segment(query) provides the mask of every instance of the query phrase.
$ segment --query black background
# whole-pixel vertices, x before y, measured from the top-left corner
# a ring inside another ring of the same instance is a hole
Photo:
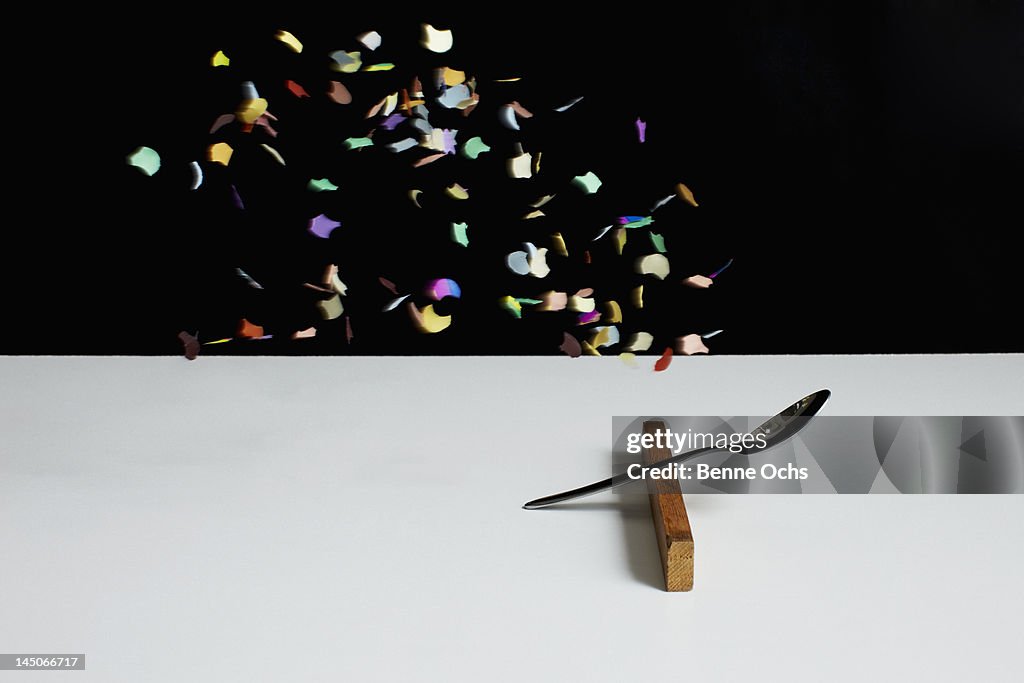
[[[483,256],[507,251],[561,229],[573,257],[539,290],[590,286],[625,305],[633,280],[598,257],[608,241],[584,245],[613,215],[641,214],[682,179],[697,194],[698,210],[674,202],[656,215],[655,229],[666,236],[675,277],[710,271],[734,257],[735,263],[707,292],[655,286],[634,328],[655,332],[657,352],[679,334],[725,329],[709,343],[714,353],[1021,352],[1019,253],[1010,245],[1020,228],[1024,154],[1024,19],[1020,3],[852,3],[846,6],[794,3],[674,3],[670,9],[636,3],[609,12],[514,6],[326,7],[315,12],[232,7],[226,16],[180,6],[140,7],[115,15],[84,14],[32,25],[33,55],[11,56],[14,125],[6,132],[21,155],[12,215],[6,228],[4,353],[179,354],[178,330],[198,331],[203,341],[233,334],[242,315],[276,333],[273,340],[204,347],[204,353],[557,353],[567,316],[513,320],[490,302],[523,281]],[[391,155],[341,152],[341,141],[369,130],[361,115],[396,77],[443,63],[488,78],[524,75],[507,99],[495,83],[480,87],[479,132],[495,151],[489,165],[454,160],[447,170],[411,169]],[[236,178],[247,209],[239,214],[215,192],[227,182],[210,169],[203,190],[190,194],[188,161],[204,158],[211,121],[237,106],[239,80],[253,79],[281,120],[275,145],[290,163],[286,170],[253,155],[251,175]],[[288,95],[282,81],[291,77],[322,101],[326,51],[359,48],[353,36],[374,28],[384,36],[380,57],[399,65],[394,73],[341,76],[357,97],[345,114]],[[434,336],[414,333],[404,312],[379,313],[392,295],[376,281],[380,275],[413,292],[431,277],[453,277],[463,286],[464,299],[438,306],[456,316],[452,328]],[[539,115],[522,126],[531,149],[545,151],[541,175],[526,190],[504,177],[498,164],[513,139],[486,109],[516,98]],[[351,293],[344,301],[356,336],[349,345],[337,320],[312,340],[286,341],[288,331],[316,323],[312,294],[293,283],[316,280],[329,262],[338,262]],[[447,239],[448,204],[412,207],[404,195],[410,187],[441,188],[454,179],[471,188],[474,208],[458,207],[471,227],[468,251]],[[559,187],[564,195],[545,228],[518,221],[523,203]],[[428,54],[416,45],[422,20],[455,30],[455,47],[449,55]],[[163,169],[150,179],[124,163],[124,156],[143,143],[161,152]],[[304,222],[326,208],[344,224],[327,242],[309,239]],[[594,198],[569,192],[562,181],[594,168],[606,183]],[[331,197],[311,196],[304,181],[327,174],[342,188]],[[307,44],[303,55],[293,55],[271,36],[283,27]],[[213,70],[208,59],[219,48],[232,56],[232,69]],[[235,275],[243,267],[268,288],[257,294]],[[648,142],[639,146],[632,122],[638,116],[648,121]],[[549,111],[581,94],[586,99],[559,118]],[[596,258],[587,271],[577,256],[588,245]]]

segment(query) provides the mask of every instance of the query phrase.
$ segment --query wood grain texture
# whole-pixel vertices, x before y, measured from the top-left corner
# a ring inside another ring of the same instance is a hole
[[[685,505],[678,480],[674,479],[665,480],[647,478],[647,482],[651,511],[662,561],[667,591],[674,592],[692,590],[694,575],[694,543]],[[643,461],[646,466],[673,456],[669,448],[651,448],[643,450]],[[653,434],[658,430],[666,430],[666,424],[661,421],[644,421],[644,432]]]

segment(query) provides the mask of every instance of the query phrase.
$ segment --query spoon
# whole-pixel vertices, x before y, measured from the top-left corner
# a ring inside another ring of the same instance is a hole
[[[767,420],[750,433],[755,436],[764,433],[765,445],[757,449],[759,453],[784,442],[803,428],[825,403],[832,393],[827,389],[822,389],[801,399]],[[537,509],[574,499],[617,487],[634,480],[626,471],[612,477],[570,490],[529,501],[523,505],[523,509]],[[711,452],[722,451],[724,449],[710,447],[693,450],[659,461],[648,466],[650,468],[660,468],[673,463],[679,463]],[[749,453],[752,449],[744,449],[741,453]]]

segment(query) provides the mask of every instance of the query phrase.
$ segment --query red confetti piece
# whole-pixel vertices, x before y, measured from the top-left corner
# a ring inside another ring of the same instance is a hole
[[[656,362],[654,366],[654,371],[658,372],[666,370],[669,366],[672,360],[673,352],[671,347],[667,347],[661,356]]]
[[[290,92],[297,97],[301,98],[310,96],[308,92],[299,84],[291,80],[286,80],[285,85]]]

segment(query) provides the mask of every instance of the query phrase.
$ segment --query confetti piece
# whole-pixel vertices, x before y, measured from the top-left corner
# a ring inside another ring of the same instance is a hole
[[[569,297],[568,304],[568,309],[582,313],[589,313],[595,311],[596,305],[595,299],[590,297],[589,294],[592,290],[580,290],[576,295]]]
[[[428,24],[424,23],[422,26],[423,32],[421,43],[423,47],[433,52],[442,53],[450,50],[453,44],[453,35],[451,30],[439,30]]]
[[[344,142],[346,149],[350,150],[359,149],[364,147],[373,146],[373,140],[368,137],[349,137]]]
[[[654,204],[650,210],[651,213],[655,212],[658,209],[665,205],[677,195],[673,195],[669,195],[659,200]]]
[[[617,228],[613,236],[617,254],[622,255],[624,246],[625,246],[627,239],[627,231],[623,228]]]
[[[328,239],[330,235],[336,228],[340,227],[341,223],[328,218],[325,214],[320,214],[309,221],[308,229],[310,233],[317,237],[324,239]]]
[[[559,348],[565,354],[573,358],[580,357],[582,354],[582,349],[578,340],[567,332],[563,332],[563,341]]]
[[[462,146],[462,154],[466,157],[475,160],[482,153],[488,152],[492,149],[483,142],[479,136],[475,136],[466,141]]]
[[[209,160],[216,163],[219,163],[225,166],[229,164],[233,152],[233,148],[225,142],[219,142],[210,146],[208,152]]]
[[[592,172],[587,172],[585,175],[574,177],[572,182],[586,194],[593,194],[597,192],[603,182]]]
[[[224,126],[236,120],[236,116],[233,114],[223,114],[216,119],[210,128],[209,133],[212,134]]]
[[[383,308],[383,312],[387,312],[393,310],[402,302],[407,299],[411,295],[407,295],[399,296],[399,297],[391,301]]]
[[[597,349],[592,346],[584,339],[581,343],[582,350],[589,355],[597,356],[601,356],[601,353]]]
[[[150,147],[141,146],[126,157],[127,164],[136,167],[143,173],[148,176],[154,175],[160,168],[161,162],[159,154]]]
[[[399,293],[395,284],[389,280],[383,277],[378,277],[379,283],[397,296],[399,296]]]
[[[521,77],[511,77],[509,78],[497,79],[496,78],[494,82],[498,83],[502,83],[517,82],[521,80]]]
[[[720,268],[709,275],[708,277],[712,279],[716,277],[733,264],[733,259],[729,259],[727,263]]]
[[[310,97],[309,93],[299,84],[291,80],[286,80],[285,85],[290,92],[297,97],[301,98],[306,97],[306,98]]]
[[[590,341],[591,345],[597,348],[602,348],[616,344],[620,342],[619,329],[615,326],[598,326],[593,329],[593,335]]]
[[[446,87],[451,87],[462,84],[466,81],[466,75],[464,71],[455,70],[446,66],[438,70],[439,72],[439,81],[443,83]]]
[[[335,81],[331,81],[331,88],[327,93],[328,97],[335,102],[339,104],[348,104],[352,102],[352,96],[349,90],[342,83]]]
[[[672,348],[668,346],[654,365],[654,372],[660,372],[666,370],[672,362]]]
[[[539,208],[543,206],[552,200],[556,195],[550,194],[551,195],[546,195],[540,198],[535,202],[529,205],[534,208]]]
[[[715,330],[702,335],[700,336],[704,339],[708,339],[713,337],[716,336],[724,331],[724,330],[720,329],[719,330]]]
[[[635,354],[628,352],[624,352],[619,354],[619,359],[630,368],[638,368],[638,363],[637,363]]]
[[[515,251],[506,255],[506,265],[509,270],[519,275],[527,275],[531,272],[528,258],[528,254],[524,251]]]
[[[522,217],[522,220],[528,220],[537,218],[542,217],[546,215],[543,211],[537,210],[533,210]]]
[[[344,308],[341,301],[340,295],[336,294],[327,300],[318,301],[316,305],[322,316],[325,320],[332,320],[340,317],[343,312]]]
[[[592,241],[596,241],[605,235],[614,225],[608,225],[603,228],[599,233]]]
[[[585,250],[584,253],[584,263],[589,264],[591,263],[591,256],[589,250]]]
[[[377,63],[363,67],[362,71],[367,72],[377,72],[388,71],[392,70],[395,66],[393,63],[387,62],[382,63]]]
[[[601,317],[601,313],[595,310],[583,313],[579,313],[577,317],[577,325],[586,325],[598,321]]]
[[[708,347],[704,344],[700,335],[694,334],[690,334],[676,339],[677,351],[683,355],[706,354],[709,352]]]
[[[249,286],[255,289],[264,289],[263,286],[259,283],[246,272],[240,268],[236,268],[236,274],[240,276]]]
[[[368,31],[357,36],[356,40],[372,51],[373,51],[380,47],[382,40],[381,35],[376,31]]]
[[[422,190],[416,189],[411,189],[408,194],[410,199],[418,208],[422,208],[418,200],[419,195],[422,194]]]
[[[415,167],[420,167],[431,163],[447,155],[443,152],[438,153],[426,156],[419,159],[412,165]]]
[[[572,100],[566,104],[562,106],[555,108],[554,111],[559,113],[567,111],[569,109],[584,99],[582,96],[581,96]]]
[[[636,127],[639,140],[640,143],[645,143],[646,135],[646,130],[647,124],[638,117],[635,122]]]
[[[343,50],[339,50],[329,54],[334,63],[330,65],[333,70],[345,73],[353,73],[359,70],[362,64],[361,55],[359,51],[351,52],[347,52]]]
[[[607,322],[612,323],[621,323],[622,321],[621,309],[617,301],[611,300],[605,303],[608,312],[606,316]]]
[[[283,30],[280,30],[275,34],[275,38],[286,45],[297,53],[301,53],[303,49],[303,45],[294,35],[287,31]]]
[[[236,118],[243,123],[248,124],[253,124],[267,111],[268,103],[265,98],[258,98],[244,100],[240,106],[236,113]]]
[[[330,264],[325,270],[323,282],[330,287],[329,291],[333,291],[342,296],[347,295],[347,285],[340,280],[338,266],[335,264]]]
[[[635,217],[632,216],[628,217],[620,217],[620,222],[624,219],[634,219],[623,222],[621,227],[628,229],[633,229],[647,226],[655,222],[651,216],[643,217]]]
[[[504,105],[499,110],[499,119],[506,128],[517,131],[521,130],[515,115],[515,111],[512,105]]]
[[[522,316],[520,303],[514,298],[510,296],[505,296],[498,300],[502,308],[503,308],[517,319],[521,319]]]
[[[645,351],[649,349],[653,341],[653,336],[646,332],[636,332],[631,336],[630,341],[627,347],[627,350],[632,352],[641,351]]]
[[[266,144],[261,143],[261,147],[265,150],[282,166],[286,165],[285,161],[278,151]]]
[[[670,273],[670,267],[668,259],[663,254],[653,254],[636,259],[636,269],[639,274],[650,275],[662,280]]]
[[[461,289],[455,281],[446,278],[436,279],[428,283],[426,290],[427,295],[432,297],[435,301],[439,301],[446,297],[461,298]]]
[[[188,360],[195,360],[199,354],[201,348],[197,338],[185,331],[180,331],[177,337],[182,341],[184,357]]]
[[[463,84],[458,84],[447,89],[437,98],[437,102],[447,109],[452,109],[465,107],[472,102],[472,94],[467,85]]]
[[[713,284],[713,280],[707,277],[700,275],[694,275],[683,280],[683,284],[690,287],[707,289],[709,287]]]
[[[649,232],[649,236],[653,246],[660,253],[665,253],[666,249],[664,239],[662,235],[651,232]]]
[[[539,310],[551,312],[564,310],[567,307],[568,297],[565,292],[560,292],[550,291],[541,295],[543,300],[543,304]]]
[[[632,290],[631,295],[633,304],[635,308],[639,309],[643,309],[643,285],[640,285]]]
[[[517,101],[512,101],[509,105],[518,117],[523,118],[533,118],[533,113],[529,111],[524,107]]]
[[[380,127],[386,130],[394,130],[399,125],[406,120],[406,115],[396,112],[389,115],[386,119],[381,122]]]
[[[190,168],[193,174],[193,180],[190,189],[194,191],[198,189],[203,184],[203,172],[198,162],[194,161],[190,163]]]
[[[451,222],[451,237],[453,241],[464,247],[468,247],[469,242],[467,233],[468,229],[468,225],[465,223],[461,223]]]
[[[400,153],[417,146],[418,144],[416,140],[412,138],[405,138],[405,139],[386,145],[389,150],[396,153]]]
[[[683,183],[678,183],[676,189],[677,194],[682,200],[695,207],[699,206],[698,205],[691,190]]]
[[[316,327],[310,327],[306,329],[294,332],[290,338],[294,340],[306,338],[312,338],[316,336],[317,331]]]
[[[203,342],[202,345],[212,345],[228,343],[232,341],[232,338],[221,338],[223,339],[214,340],[207,342]]]
[[[534,305],[543,303],[542,300],[537,299],[517,297],[515,301],[521,304],[525,304]]]
[[[334,191],[339,188],[326,178],[321,179],[311,179],[307,186],[310,191],[320,192],[323,191]]]
[[[429,304],[422,309],[418,309],[411,301],[408,305],[411,316],[415,324],[420,331],[426,333],[435,333],[440,332],[448,328],[451,324],[452,320],[452,316],[442,316],[437,314],[434,309],[432,304]]]
[[[532,156],[528,153],[523,153],[519,155],[511,158],[507,162],[508,175],[513,178],[526,179],[532,176],[531,164]]]
[[[232,203],[240,210],[244,210],[245,208],[240,195],[234,185],[230,185]]]
[[[553,250],[560,256],[568,257],[568,251],[563,237],[560,232],[557,232],[552,235]]]
[[[239,329],[237,335],[238,337],[251,339],[256,338],[260,338],[264,336],[264,328],[260,326],[255,325],[243,317],[240,322]]]
[[[257,119],[255,123],[260,126],[264,128],[268,134],[272,137],[277,137],[277,132],[271,125],[267,115],[262,115]]]
[[[445,189],[446,195],[456,200],[467,200],[469,197],[468,191],[458,183],[454,183]]]
[[[350,317],[346,316],[345,320],[346,334],[346,343],[350,344],[354,336]]]
[[[216,67],[223,66],[230,66],[230,58],[222,51],[218,50],[212,57],[211,62],[212,66]]]

